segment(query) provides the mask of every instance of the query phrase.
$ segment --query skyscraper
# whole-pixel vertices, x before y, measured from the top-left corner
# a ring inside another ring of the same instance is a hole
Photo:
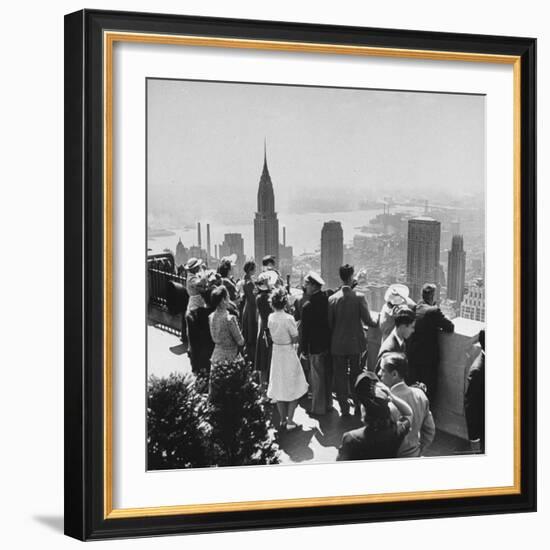
[[[341,283],[339,276],[339,268],[343,263],[343,230],[340,222],[332,220],[324,223],[321,234],[321,276],[324,280],[327,288],[335,289],[339,287]]]
[[[484,280],[479,278],[468,285],[460,308],[460,316],[464,318],[478,321],[485,322],[485,293]]]
[[[223,243],[219,245],[219,251],[220,257],[226,257],[234,254],[237,256],[235,266],[236,274],[239,275],[243,268],[245,260],[244,249],[244,241],[240,233],[225,233]]]
[[[185,264],[189,258],[187,250],[183,244],[180,237],[176,246],[175,257],[175,262],[176,266],[181,266]]]
[[[279,224],[275,207],[273,187],[267,164],[266,150],[264,141],[264,163],[262,173],[260,178],[257,196],[257,210],[254,221],[254,249],[256,262],[260,263],[265,255],[274,255],[279,262]]]
[[[452,245],[451,249],[448,253],[447,293],[447,298],[458,302],[461,303],[464,295],[466,254],[463,247],[463,235],[454,235],[452,239]]]
[[[279,246],[280,259],[279,264],[279,270],[284,279],[288,275],[292,275],[293,259],[293,246],[287,246],[286,239],[286,227],[283,227],[283,242]]]
[[[441,226],[440,222],[426,216],[422,216],[408,220],[407,265],[407,278],[411,293],[411,298],[416,301],[420,300],[422,286],[426,283],[432,283],[437,286],[436,299],[439,299],[439,274],[440,242]]]

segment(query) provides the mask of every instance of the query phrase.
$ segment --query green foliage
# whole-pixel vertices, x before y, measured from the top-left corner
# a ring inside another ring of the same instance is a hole
[[[214,466],[225,466],[275,464],[279,462],[278,447],[274,440],[274,431],[267,413],[267,402],[262,394],[251,365],[242,360],[213,366],[210,381],[207,376],[172,374],[167,378],[150,377],[148,387],[148,469],[154,470]]]
[[[195,374],[195,380],[194,387],[195,391],[201,394],[209,394],[209,371],[202,370]]]
[[[220,466],[275,464],[279,462],[278,447],[274,440],[274,431],[266,411],[267,402],[263,397],[251,365],[240,359],[234,362],[217,364],[212,367],[210,375],[210,391],[208,413],[208,419],[211,426],[210,442],[211,463]]]
[[[206,414],[206,398],[195,390],[193,375],[172,374],[167,378],[150,377],[148,387],[148,408],[147,412],[148,434],[148,469],[156,470],[161,469],[175,469],[193,467],[199,467],[209,465],[207,442],[210,428],[205,420]]]

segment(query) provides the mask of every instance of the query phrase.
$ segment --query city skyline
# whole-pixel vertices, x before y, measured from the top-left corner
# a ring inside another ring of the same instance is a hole
[[[444,307],[460,311],[465,291],[466,256],[463,235],[453,235],[451,248],[448,252],[447,277],[440,261],[441,233],[441,222],[425,215],[410,218],[407,223],[406,252],[406,273],[394,270],[390,278],[369,273],[361,263],[356,263],[355,248],[369,247],[369,241],[374,239],[380,248],[379,236],[355,236],[353,248],[344,246],[343,230],[340,221],[332,220],[324,222],[320,235],[319,272],[325,280],[326,287],[336,289],[340,283],[338,275],[339,267],[346,262],[355,265],[360,285],[373,303],[378,305],[387,286],[393,282],[404,282],[410,286],[412,298],[419,301],[423,284],[430,281],[437,286],[436,298],[450,301]],[[180,238],[176,247],[176,264],[180,266],[192,256],[202,257],[208,263],[234,254],[237,277],[246,259],[243,236],[239,233],[225,233],[223,242],[214,246],[214,256],[211,255],[210,223],[206,223],[207,249],[203,248],[201,222],[197,222],[197,244],[185,250]],[[264,162],[257,193],[258,211],[254,218],[255,235],[255,249],[258,254],[258,216],[262,219],[260,248],[265,245],[266,234],[270,232],[269,223],[274,223],[271,233],[278,241],[278,223],[275,210],[275,195],[267,164],[267,157],[264,148]],[[283,274],[293,277],[293,247],[286,244],[286,227],[282,226],[283,242],[278,244],[276,259]],[[370,223],[377,227],[381,223],[388,237],[392,239],[392,224],[402,227],[402,219],[384,208],[383,213]],[[459,231],[460,222],[454,219],[447,223],[451,231]],[[266,250],[262,248],[256,258],[258,266]],[[304,276],[303,264],[294,275]],[[428,214],[428,203],[424,208]],[[470,277],[468,284],[473,283]]]
[[[408,283],[416,300],[425,281],[437,284],[437,297],[449,278],[453,296],[455,280],[448,263],[443,267],[439,260],[450,249],[452,237],[464,224],[464,242],[471,246],[468,266],[464,266],[468,281],[478,273],[484,245],[484,98],[476,96],[442,97],[438,94],[379,90],[360,90],[184,81],[149,80],[148,85],[148,226],[162,231],[178,225],[164,224],[156,214],[165,202],[187,222],[174,231],[191,250],[210,262],[230,253],[237,253],[239,270],[245,257],[260,263],[264,255],[273,254],[284,274],[297,275],[312,269],[320,272],[330,287],[338,287],[338,266],[351,262],[363,275],[378,303],[382,286],[397,282]],[[437,238],[429,239],[430,259],[423,258],[425,241],[414,246],[415,236],[410,232],[411,220],[423,214],[437,218]],[[333,240],[324,234],[328,223],[338,225],[338,250],[328,251]],[[398,179],[388,162],[408,167]],[[376,173],[384,165],[384,181],[364,176]],[[179,177],[167,185],[165,175],[174,169]],[[220,118],[220,98],[231,113]],[[194,149],[200,149],[200,173],[196,170],[199,158],[189,156]],[[476,194],[477,200],[456,198],[462,193]],[[173,192],[185,188],[185,201]],[[477,142],[473,157],[464,154]],[[206,225],[206,245],[200,236]],[[284,135],[279,117],[287,122]],[[395,158],[395,149],[405,156]],[[372,159],[372,148],[380,154]],[[399,129],[400,133],[387,132],[391,128]],[[355,118],[369,124],[362,127]],[[197,227],[197,239],[190,233]],[[224,151],[218,150],[224,138]]]
[[[436,283],[436,298],[445,314],[452,318],[459,316],[480,321],[485,320],[484,275],[466,279],[466,254],[463,235],[453,234],[451,248],[447,252],[447,278],[440,260],[441,234],[441,221],[425,216],[408,218],[405,246],[406,271],[393,270],[388,277],[375,270],[366,269],[364,265],[357,261],[357,249],[373,252],[371,245],[373,241],[380,252],[380,237],[387,239],[384,247],[396,248],[395,244],[402,238],[391,234],[393,222],[402,227],[402,220],[398,220],[384,208],[382,225],[389,234],[382,236],[355,236],[353,247],[345,247],[342,227],[340,221],[332,220],[324,222],[320,235],[320,249],[317,255],[318,262],[305,266],[299,259],[297,269],[293,270],[293,247],[286,244],[286,226],[282,230],[283,242],[279,244],[278,266],[281,274],[295,286],[302,286],[305,273],[313,268],[320,273],[325,282],[325,288],[335,290],[340,286],[339,267],[345,263],[354,265],[358,286],[373,311],[379,311],[384,303],[384,294],[391,283],[398,282],[408,284],[412,299],[420,301],[422,286],[426,283]],[[192,255],[214,262],[225,256],[235,255],[235,274],[238,278],[245,262],[244,241],[241,233],[225,233],[223,244],[216,245],[214,258],[201,246],[191,246],[187,251],[179,240],[176,249],[176,265],[182,266]],[[259,209],[274,213],[275,198],[272,185],[268,186],[265,194],[268,174],[266,156],[257,195]],[[454,219],[447,224],[451,232],[460,231],[460,223]],[[197,222],[197,242],[202,244],[201,225]],[[210,224],[206,223],[207,245],[210,248]],[[393,265],[387,251],[382,253],[385,258],[384,264]],[[380,219],[373,220],[375,226],[379,225]]]

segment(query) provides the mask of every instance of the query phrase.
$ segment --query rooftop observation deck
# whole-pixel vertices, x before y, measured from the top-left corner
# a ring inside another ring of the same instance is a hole
[[[472,342],[484,324],[463,318],[454,318],[455,333],[440,335],[440,346],[441,354],[438,395],[437,401],[431,405],[437,429],[436,439],[428,451],[427,456],[444,456],[467,453],[469,447],[467,439],[463,400],[467,373],[472,362],[479,353],[479,348]],[[296,411],[295,421],[302,425],[301,429],[282,434],[279,440],[283,463],[314,462],[334,462],[343,432],[360,426],[361,422],[353,417],[340,417],[336,399],[333,404],[336,410],[321,418],[312,418],[305,412],[309,402],[304,397]],[[171,316],[164,312],[155,309],[149,316],[148,337],[148,373],[161,377],[167,376],[172,372],[190,372],[191,368],[185,346],[175,332],[181,325],[181,315]],[[380,336],[377,329],[368,329],[369,356],[368,367],[373,368],[373,358],[377,355]]]

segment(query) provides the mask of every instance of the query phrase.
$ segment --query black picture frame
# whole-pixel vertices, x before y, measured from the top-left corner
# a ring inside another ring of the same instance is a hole
[[[142,13],[84,10],[65,16],[65,533],[80,540],[303,526],[536,511],[536,316],[536,39],[525,38],[334,26]],[[519,212],[521,217],[519,250],[520,298],[520,388],[521,458],[520,489],[517,494],[354,504],[347,504],[145,517],[105,517],[104,413],[105,395],[104,374],[104,254],[105,222],[103,177],[104,145],[103,100],[104,69],[103,58],[104,44],[103,35],[105,30],[112,31],[346,45],[411,50],[518,56],[521,70],[521,99]]]

